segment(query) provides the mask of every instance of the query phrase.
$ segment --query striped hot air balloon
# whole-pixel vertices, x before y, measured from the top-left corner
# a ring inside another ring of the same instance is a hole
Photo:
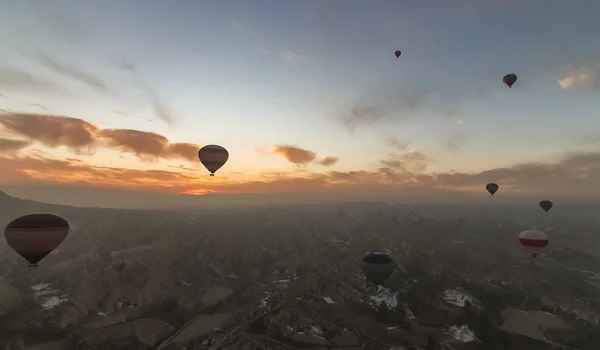
[[[28,261],[32,267],[36,267],[39,262],[50,253],[59,246],[69,233],[70,227],[68,223],[64,218],[50,214],[29,214],[15,219],[6,226],[5,231],[5,238],[9,246],[16,252]]]
[[[201,162],[210,172],[210,176],[214,176],[214,173],[224,165],[227,161],[229,156],[228,151],[224,148],[220,146],[216,145],[208,145],[201,148],[198,153],[198,156]]]
[[[519,234],[519,240],[521,245],[525,248],[529,250],[533,258],[537,257],[541,251],[543,249],[548,246],[549,242],[549,238],[544,232],[536,230],[525,230]]]

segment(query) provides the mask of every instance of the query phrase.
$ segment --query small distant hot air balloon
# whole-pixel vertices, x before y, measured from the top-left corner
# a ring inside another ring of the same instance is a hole
[[[67,221],[61,217],[50,214],[30,214],[18,218],[9,223],[5,229],[5,238],[9,246],[29,262],[31,267],[36,267],[39,262],[51,252],[59,246],[68,234],[70,227]]]
[[[490,183],[486,185],[486,189],[492,196],[498,191],[499,187],[499,185],[495,183]]]
[[[549,241],[548,237],[544,232],[536,230],[525,230],[519,234],[519,240],[521,245],[529,250],[533,258],[536,258],[543,248],[547,247]]]
[[[198,153],[198,156],[201,162],[210,172],[210,176],[214,176],[214,173],[224,165],[227,161],[229,156],[228,151],[224,148],[220,146],[216,145],[208,145],[201,148]]]
[[[366,277],[373,283],[378,286],[383,284],[391,274],[395,268],[396,264],[393,259],[384,253],[373,252],[366,255],[362,260],[362,269]]]
[[[506,84],[510,89],[517,80],[517,76],[514,74],[508,74],[504,76],[502,80],[504,84]]]
[[[394,53],[397,58],[399,58],[401,54],[401,51],[400,50],[396,50]]]
[[[544,201],[540,201],[539,204],[540,207],[547,212],[553,207],[553,202],[552,202],[548,200],[542,200]]]

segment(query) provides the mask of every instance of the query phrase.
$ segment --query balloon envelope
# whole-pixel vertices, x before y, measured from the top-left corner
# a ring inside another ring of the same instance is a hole
[[[50,214],[30,214],[15,219],[9,223],[5,229],[5,238],[9,246],[29,262],[32,266],[36,266],[40,261],[61,244],[68,234],[70,228],[68,222],[61,217]]]
[[[396,49],[395,53],[394,53],[397,58],[401,55],[401,51],[397,50]]]
[[[396,266],[396,264],[392,258],[385,254],[381,253],[374,252],[368,254],[363,258],[361,266],[363,271],[365,275],[370,281],[376,285],[383,285],[387,279],[391,274]]]
[[[539,204],[540,207],[547,212],[553,207],[553,202],[552,202],[548,200],[542,200],[544,201],[540,201]]]
[[[543,248],[547,247],[549,241],[548,237],[544,232],[536,230],[525,230],[519,234],[519,240],[521,245],[529,250],[534,258],[538,255]]]
[[[499,185],[495,183],[490,183],[486,185],[486,187],[487,191],[493,196],[498,190],[499,189]]]
[[[216,145],[208,145],[201,148],[198,153],[198,156],[201,162],[211,174],[209,175],[214,176],[214,173],[224,165],[227,161],[229,156],[228,151],[224,148],[220,146]]]
[[[506,84],[510,89],[517,80],[517,76],[514,74],[508,74],[503,77],[503,83]]]

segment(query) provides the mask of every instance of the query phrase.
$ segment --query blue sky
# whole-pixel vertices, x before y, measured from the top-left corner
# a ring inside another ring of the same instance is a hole
[[[292,171],[297,166],[276,155],[267,155],[273,145],[293,145],[326,156],[340,157],[328,170],[344,171],[378,168],[380,160],[395,152],[418,151],[435,160],[429,164],[430,171],[480,171],[528,161],[551,161],[568,151],[583,148],[581,141],[587,133],[600,131],[598,85],[600,62],[600,1],[489,1],[461,0],[449,2],[382,1],[190,1],[60,0],[32,2],[0,0],[0,68],[22,71],[50,85],[37,88],[0,83],[2,108],[17,112],[58,114],[83,119],[105,128],[134,129],[162,134],[173,142],[224,145],[232,155],[224,172]],[[53,61],[66,64],[103,81],[103,88],[62,76],[39,64],[39,52]],[[344,121],[353,106],[372,107],[379,113],[356,119],[351,128]],[[152,93],[176,120],[171,125],[165,124],[151,107]],[[511,90],[501,83],[502,75],[513,72],[520,78]],[[408,144],[407,150],[397,151],[386,141],[390,136]],[[122,164],[115,153],[96,160],[104,164]],[[570,75],[579,79],[569,88],[558,83]],[[310,165],[311,171],[326,171],[322,167]],[[393,54],[395,49],[403,50],[399,60]]]

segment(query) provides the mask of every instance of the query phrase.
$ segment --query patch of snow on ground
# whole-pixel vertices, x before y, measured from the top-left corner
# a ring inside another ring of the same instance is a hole
[[[464,307],[467,300],[474,305],[478,303],[474,297],[463,291],[457,290],[445,290],[443,293],[443,299],[448,303],[460,307]]]
[[[57,295],[61,292],[57,289],[53,289],[50,283],[42,283],[31,286],[34,291],[34,298],[39,304],[43,308],[47,310],[51,309],[55,307],[68,301],[68,294]]]
[[[404,304],[404,309],[406,314],[409,319],[415,319],[416,317],[410,308],[411,307],[407,304]]]
[[[31,286],[31,288],[35,291],[41,291],[49,288],[50,287],[50,283],[41,283]]]
[[[462,325],[460,326],[451,326],[448,330],[448,335],[452,336],[455,339],[461,342],[466,343],[476,341],[478,340],[473,332],[468,326],[469,325]]]
[[[398,303],[397,297],[397,293],[393,292],[388,289],[378,285],[378,288],[375,294],[369,297],[371,305],[377,307],[383,302],[389,308],[387,309],[392,309],[396,307]]]
[[[317,326],[309,326],[310,328],[310,333],[315,336],[317,336],[323,338],[323,332],[321,328]]]
[[[49,310],[68,301],[68,295],[62,295],[58,296],[53,296],[45,298],[41,303],[40,306],[42,306],[44,309]]]
[[[327,304],[331,304],[336,303],[331,297],[327,296],[323,297],[323,299]]]
[[[271,293],[265,293],[265,296],[261,299],[261,303],[260,307],[263,308],[268,306],[268,303],[271,295],[269,294]]]

